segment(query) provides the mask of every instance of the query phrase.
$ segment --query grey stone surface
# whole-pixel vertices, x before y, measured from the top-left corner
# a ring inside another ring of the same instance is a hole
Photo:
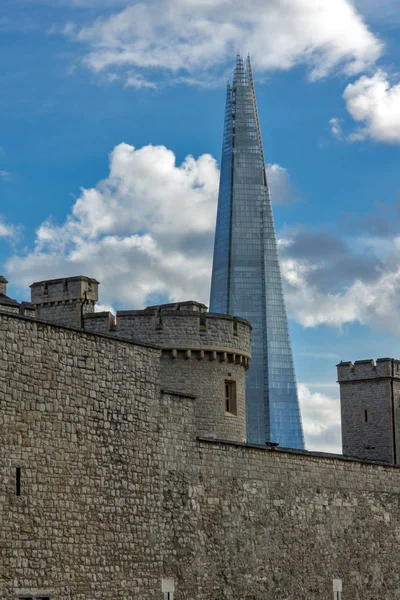
[[[400,361],[386,358],[375,361],[369,360],[352,363],[341,363],[337,366],[338,372],[338,379],[340,386],[343,454],[368,460],[376,460],[399,463],[400,437]]]
[[[157,435],[156,407],[159,351],[4,314],[0,315],[0,463],[1,475],[0,498],[0,597],[5,600],[15,600],[21,591],[35,589],[48,591],[53,599],[128,598],[132,600],[158,597],[161,558],[158,550],[159,454]],[[16,467],[21,468],[21,496],[16,496]]]
[[[245,396],[238,398],[238,417],[235,422],[223,411],[221,383],[225,378],[244,379],[246,348],[250,348],[248,326],[240,320],[235,334],[233,320],[209,315],[193,303],[172,318],[168,307],[137,319],[135,331],[149,329],[146,345],[116,337],[108,312],[85,320],[86,331],[0,311],[0,599],[14,600],[23,595],[47,595],[53,600],[163,600],[162,585],[175,589],[173,600],[331,600],[333,580],[342,580],[344,600],[400,599],[399,549],[400,529],[400,468],[394,465],[365,462],[338,456],[243,444]],[[348,430],[356,429],[364,396],[383,438],[388,417],[387,382],[393,380],[396,399],[399,395],[395,363],[384,361],[340,365],[339,379],[346,396]],[[392,449],[390,438],[382,445],[382,455],[387,459]],[[21,469],[21,494],[16,496],[16,468]],[[375,436],[374,427],[365,430],[365,441]],[[204,314],[200,321],[186,316],[188,312]],[[166,318],[159,330],[158,314]],[[129,325],[123,335],[135,335]],[[232,440],[210,439],[210,434]],[[158,339],[157,348],[147,343]]]
[[[77,277],[62,278],[51,280],[36,282],[31,285],[31,301],[36,309],[36,317],[42,320],[74,327],[80,327],[82,318],[86,313],[93,313],[95,305],[98,299],[98,283],[95,279],[84,276],[75,276]]]

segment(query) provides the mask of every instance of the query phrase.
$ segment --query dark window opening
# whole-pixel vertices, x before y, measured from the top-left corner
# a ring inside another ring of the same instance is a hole
[[[368,421],[368,411],[366,410],[364,410],[364,422],[367,423]]]
[[[21,469],[22,468],[18,467],[16,469],[16,495],[19,496],[21,495]]]
[[[232,413],[230,414],[237,415],[236,387],[236,381],[225,381],[225,412]]]
[[[48,596],[19,596],[18,600],[50,600],[50,597]]]

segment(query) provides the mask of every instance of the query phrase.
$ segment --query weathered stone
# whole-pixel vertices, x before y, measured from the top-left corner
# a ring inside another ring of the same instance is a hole
[[[47,596],[54,600],[163,600],[163,592],[174,591],[174,600],[332,600],[333,585],[342,587],[343,600],[399,599],[400,469],[394,465],[367,462],[338,456],[251,445],[237,441],[245,437],[244,410],[245,398],[238,398],[238,415],[225,415],[223,381],[233,379],[241,390],[251,341],[247,322],[210,314],[198,303],[187,304],[173,315],[171,307],[126,316],[123,336],[109,329],[106,335],[43,322],[0,311],[0,599],[15,600],[24,596]],[[376,363],[380,376],[370,375],[371,398],[387,394],[386,378],[391,377],[391,365]],[[363,394],[347,371],[342,378],[357,397]],[[20,495],[17,495],[17,469],[20,469]],[[375,365],[354,367],[372,372]],[[379,426],[385,437],[385,414]],[[109,325],[108,317],[92,321]]]

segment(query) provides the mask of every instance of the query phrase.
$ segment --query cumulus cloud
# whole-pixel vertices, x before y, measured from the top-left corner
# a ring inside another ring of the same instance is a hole
[[[320,391],[312,391],[308,385],[303,383],[298,383],[298,390],[306,447],[309,450],[337,453],[341,454],[341,425],[339,395],[339,390],[337,389],[335,394],[332,389],[332,395],[328,395]]]
[[[377,238],[359,237],[351,245],[344,240],[328,232],[315,232],[305,229],[297,228],[284,231],[279,243],[282,270],[289,313],[296,321],[306,327],[315,327],[322,324],[339,328],[346,323],[356,322],[393,331],[400,331],[397,318],[400,308],[400,237],[394,237],[379,248],[380,252],[376,252]]]
[[[81,273],[96,277],[101,283],[101,301],[106,304],[141,307],[148,302],[183,300],[192,297],[208,304],[219,175],[217,163],[209,154],[196,159],[189,155],[180,166],[176,164],[174,153],[163,146],[147,146],[137,149],[127,144],[119,144],[110,155],[110,169],[108,177],[89,189],[83,188],[66,221],[60,225],[48,219],[37,228],[35,250],[24,255],[13,255],[5,266],[20,285],[26,287],[34,280]],[[292,191],[292,185],[285,169],[274,163],[269,169],[272,180],[273,195],[277,203],[287,201]]]
[[[1,215],[0,216],[0,238],[13,238],[17,236],[19,231],[19,228],[10,224],[6,222],[5,218]]]
[[[143,306],[149,297],[160,297],[172,300],[193,297],[208,302],[210,267],[219,175],[216,161],[208,154],[196,159],[189,155],[180,166],[176,164],[174,153],[163,146],[148,146],[138,149],[126,144],[116,146],[110,156],[110,171],[108,177],[90,189],[82,189],[67,220],[61,226],[49,220],[41,224],[36,233],[35,250],[23,256],[12,256],[5,267],[21,285],[27,286],[35,279],[82,273],[96,277],[102,283],[101,301],[106,304],[122,303],[127,306]]]
[[[298,200],[299,194],[291,180],[287,170],[278,164],[267,164],[266,166],[267,178],[272,200],[275,205],[280,204],[286,204]]]
[[[234,0],[148,0],[129,3],[124,9],[104,17],[100,17],[82,28],[69,22],[64,29],[64,34],[83,45],[85,64],[96,73],[111,71],[126,74],[129,80],[131,70],[138,74],[149,73],[158,80],[179,79],[183,75],[192,83],[201,81],[211,73],[215,76],[223,74],[227,61],[231,62],[237,48],[251,52],[255,69],[261,72],[279,69],[286,70],[302,63],[309,68],[311,79],[317,79],[340,67],[349,75],[360,73],[377,60],[382,52],[382,44],[370,31],[350,0],[336,0],[332,2],[309,0],[249,0],[245,3]]]
[[[373,76],[363,76],[354,83],[348,85],[343,94],[347,109],[355,121],[363,124],[350,135],[350,140],[357,141],[369,138],[388,143],[395,144],[400,144],[400,83],[391,83],[388,74],[379,69]]]
[[[146,304],[194,298],[208,304],[219,173],[215,159],[208,154],[196,158],[189,156],[178,166],[174,153],[163,146],[147,146],[137,149],[127,144],[120,144],[110,153],[110,174],[91,189],[83,188],[65,222],[58,225],[49,218],[37,228],[34,251],[12,256],[6,264],[6,270],[17,284],[26,288],[33,280],[83,273],[95,277],[101,282],[101,302],[112,306],[141,307]],[[342,238],[328,231],[315,231],[302,227],[284,229],[279,236],[279,248],[284,286],[289,315],[304,327],[315,327],[322,324],[340,328],[345,324],[355,322],[400,331],[397,316],[400,310],[400,239],[395,232],[388,234],[383,222],[386,213],[382,210],[379,225],[372,238],[365,228],[371,224],[369,219],[354,237]],[[285,181],[291,182],[283,166],[271,165],[269,171]],[[279,203],[285,199],[285,186],[275,186],[274,199]],[[12,236],[12,228],[0,221],[0,235]]]

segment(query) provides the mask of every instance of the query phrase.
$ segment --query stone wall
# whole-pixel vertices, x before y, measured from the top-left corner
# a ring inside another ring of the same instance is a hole
[[[206,307],[195,302],[189,302],[173,305],[164,305],[147,309],[143,311],[121,311],[117,313],[116,326],[114,335],[159,345],[162,350],[162,359],[160,375],[160,387],[166,390],[196,396],[194,407],[197,419],[197,434],[238,441],[246,441],[245,373],[250,361],[251,341],[251,326],[246,320],[234,317],[207,313]],[[236,387],[236,409],[233,413],[225,410],[225,385],[226,381],[233,381]]]
[[[213,361],[206,355],[204,359],[199,360],[198,353],[193,353],[188,360],[183,352],[178,352],[176,359],[169,353],[163,352],[160,373],[160,384],[163,389],[195,396],[194,408],[196,417],[196,434],[202,436],[209,436],[221,439],[240,441],[246,441],[245,371],[243,365],[221,360],[220,355]],[[236,381],[236,415],[225,411],[225,381]]]
[[[159,351],[78,331],[0,314],[0,595],[1,600],[14,600],[25,593],[40,592],[54,600],[118,599],[145,600],[159,597],[160,575],[158,490],[159,480],[159,449],[157,431]],[[16,468],[21,470],[21,493],[16,495]]]
[[[165,347],[176,348],[225,349],[230,352],[237,351],[238,356],[251,357],[251,327],[245,319],[212,313],[202,313],[186,310],[179,311],[173,310],[157,311],[163,306],[141,311],[118,311],[116,317],[116,326],[117,334],[151,344],[161,345]]]
[[[115,318],[113,314],[107,310],[103,312],[95,312],[84,315],[84,328],[85,330],[97,333],[106,333],[114,331],[115,327]]]
[[[399,558],[400,512],[398,497],[400,490],[400,470],[395,467],[370,464],[304,452],[281,450],[204,440],[193,443],[189,433],[190,422],[189,404],[164,411],[165,426],[163,446],[167,446],[163,485],[164,530],[163,535],[163,574],[176,580],[176,600],[281,600],[331,600],[333,579],[341,579],[343,586],[343,600],[394,600],[399,598],[400,577],[397,567]],[[177,424],[183,421],[181,429]]]
[[[0,317],[0,599],[13,600],[27,594],[48,595],[53,600],[162,600],[161,578],[172,578],[176,582],[174,600],[332,600],[332,579],[343,580],[343,600],[399,600],[400,470],[397,466],[368,463],[334,456],[196,438],[198,418],[195,398],[158,389],[161,350],[3,313]],[[21,495],[16,494],[16,468],[21,469]],[[181,360],[189,366],[192,357]]]
[[[31,285],[31,300],[36,310],[36,318],[73,327],[81,327],[82,315],[94,313],[94,308],[98,298],[98,283],[95,279],[84,276],[75,276],[77,277],[62,278],[51,280],[36,282]]]

